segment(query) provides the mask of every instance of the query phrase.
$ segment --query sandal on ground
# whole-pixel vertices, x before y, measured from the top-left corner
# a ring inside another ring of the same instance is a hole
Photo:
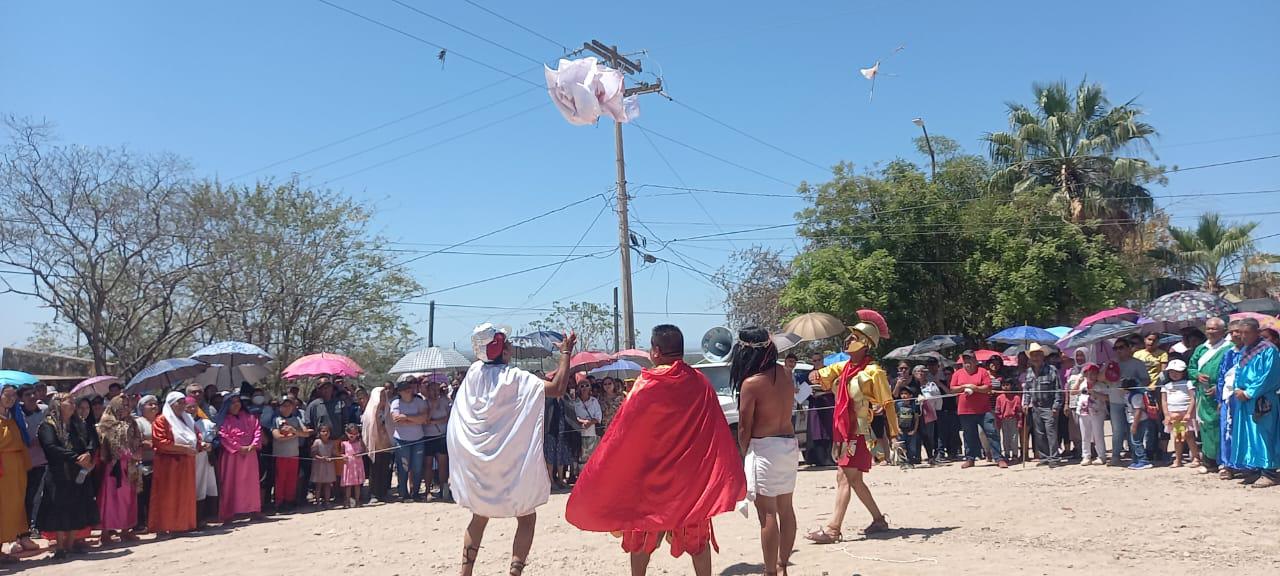
[[[1231,470],[1224,468],[1219,471],[1219,478],[1223,480],[1234,480],[1237,476]]]
[[[843,536],[841,531],[837,529],[833,529],[827,526],[824,526],[805,535],[805,538],[816,544],[835,544],[843,541]]]
[[[862,534],[869,535],[885,532],[889,530],[889,526],[887,522],[887,519],[883,514],[879,519],[873,520],[873,522],[864,529],[862,530]]]
[[[18,540],[17,545],[24,551],[30,552],[37,551],[41,549],[40,545],[36,543],[29,537],[23,537]]]
[[[526,565],[526,563],[518,560],[512,560],[510,565],[509,572],[509,576],[521,576]]]

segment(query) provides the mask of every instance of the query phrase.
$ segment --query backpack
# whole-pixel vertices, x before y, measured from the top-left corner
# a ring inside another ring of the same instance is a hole
[[[1135,391],[1132,393],[1141,395],[1143,402],[1143,409],[1145,413],[1145,420],[1159,421],[1159,408],[1158,404],[1153,405],[1145,392],[1141,391]]]

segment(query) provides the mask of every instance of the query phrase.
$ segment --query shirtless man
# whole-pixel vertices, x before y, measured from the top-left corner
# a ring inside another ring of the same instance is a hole
[[[792,422],[792,408],[794,401],[794,380],[791,368],[778,365],[778,351],[765,328],[749,327],[739,332],[732,359],[730,378],[733,385],[740,389],[738,444],[743,457],[747,484],[747,497],[755,502],[761,529],[761,541],[766,575],[786,574],[797,531],[793,502],[796,472],[800,456]]]

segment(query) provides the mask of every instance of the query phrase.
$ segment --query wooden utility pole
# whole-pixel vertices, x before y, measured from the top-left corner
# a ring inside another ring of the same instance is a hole
[[[626,186],[622,123],[615,122],[615,141],[617,184],[617,208],[619,231],[619,244],[621,271],[621,303],[623,322],[623,335],[628,349],[635,347],[635,332],[631,264],[631,245],[628,214],[628,196]],[[620,54],[616,46],[608,46],[596,39],[583,44],[583,49],[595,54],[610,67],[620,71],[625,75],[642,73],[641,64],[633,61]],[[624,97],[662,91],[662,83],[660,79],[655,83],[640,82],[624,91]]]

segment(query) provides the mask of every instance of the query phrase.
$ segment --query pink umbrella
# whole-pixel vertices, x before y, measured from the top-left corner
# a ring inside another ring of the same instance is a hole
[[[615,359],[612,355],[598,351],[584,351],[576,354],[570,359],[571,371],[576,372],[592,370],[613,363]]]
[[[648,351],[637,349],[629,349],[618,352],[614,356],[616,359],[626,359],[635,362],[644,366],[650,366],[652,363]]]
[[[109,391],[110,384],[122,384],[122,382],[118,377],[112,376],[94,376],[83,381],[74,387],[71,392],[72,397],[78,397],[82,395],[92,394],[105,396]]]
[[[1081,329],[1093,324],[1104,321],[1108,321],[1117,322],[1122,320],[1135,321],[1139,318],[1139,312],[1123,307],[1119,307],[1101,311],[1084,318],[1075,328]]]
[[[286,379],[292,380],[305,377],[311,377],[327,375],[349,377],[356,377],[365,372],[356,362],[342,355],[327,353],[318,353],[299,358],[292,363],[283,371],[282,376]]]
[[[1261,328],[1270,328],[1280,330],[1280,318],[1275,317],[1253,312],[1240,312],[1229,315],[1230,320],[1238,320],[1248,318],[1255,319],[1259,324]]]

